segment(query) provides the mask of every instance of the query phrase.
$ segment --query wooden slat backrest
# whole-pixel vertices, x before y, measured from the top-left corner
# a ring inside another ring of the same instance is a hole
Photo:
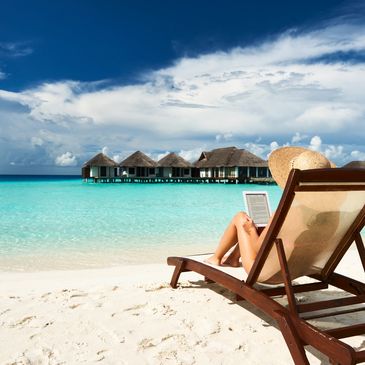
[[[257,281],[273,283],[281,282],[280,266],[273,245],[276,239],[280,238],[284,244],[285,253],[287,257],[291,279],[304,275],[319,274],[324,278],[331,274],[365,223],[365,169],[324,169],[322,170],[292,170],[290,175],[281,200],[254,264],[247,278],[247,283],[251,285]]]

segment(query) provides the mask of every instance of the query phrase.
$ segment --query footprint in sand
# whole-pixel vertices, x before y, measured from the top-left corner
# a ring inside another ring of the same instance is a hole
[[[21,365],[30,364],[54,364],[59,363],[56,358],[56,355],[52,349],[47,348],[43,348],[41,349],[27,350],[23,352],[24,353],[13,362],[9,363],[9,365],[17,364]]]
[[[71,305],[68,307],[71,309],[75,309],[80,306],[82,305],[82,303],[79,303]]]
[[[185,350],[182,354],[181,351],[173,350],[169,350],[161,351],[158,353],[157,358],[161,364],[168,363],[190,365],[196,364],[196,361],[194,356],[190,353],[186,351]]]
[[[29,340],[33,340],[35,338],[40,336],[40,333],[36,333],[32,335],[29,337]]]
[[[15,328],[19,327],[23,327],[25,326],[32,321],[32,320],[36,318],[36,316],[28,316],[26,317],[25,317],[14,324],[10,325],[10,327]]]
[[[182,334],[167,334],[167,335],[161,338],[160,343],[162,343],[169,340],[174,340],[172,341],[181,345],[185,345],[186,343],[186,335]]]
[[[105,356],[103,355],[109,350],[104,349],[102,350],[97,351],[96,355],[99,357],[95,360],[98,362],[105,360]]]
[[[164,304],[160,304],[160,305],[152,309],[154,309],[153,315],[154,314],[160,314],[160,315],[169,317],[175,315],[176,313],[177,312],[168,305]]]
[[[145,292],[151,292],[158,291],[162,289],[169,288],[170,286],[170,284],[166,283],[162,283],[164,284],[160,284],[152,286],[145,288]]]
[[[144,304],[138,304],[131,307],[125,308],[123,311],[123,312],[134,311],[141,309],[147,306],[147,303],[142,303]]]
[[[48,293],[44,293],[41,297],[42,300],[43,298],[45,302],[48,301],[49,297],[49,295],[50,297],[52,293],[50,292],[46,292]]]
[[[8,309],[6,309],[1,312],[0,311],[0,315],[1,317],[4,313],[5,314],[10,311],[9,307]]]
[[[75,293],[77,294],[72,294],[70,297],[70,299],[74,298],[85,297],[89,295],[86,293]]]
[[[146,338],[142,339],[137,345],[138,351],[143,351],[159,345],[169,340],[174,340],[172,341],[181,344],[185,344],[186,342],[186,336],[181,334],[175,335],[177,334],[168,334],[160,339],[159,341],[158,339]]]
[[[44,328],[45,328],[52,325],[54,322],[52,321],[48,322],[47,322],[41,327]]]
[[[147,349],[153,347],[157,346],[156,345],[153,341],[153,339],[149,338],[144,338],[138,343],[137,347],[138,351],[146,350]]]
[[[238,344],[234,349],[234,351],[239,351],[246,352],[247,350],[247,346],[244,344]]]
[[[186,328],[190,330],[192,329],[194,325],[192,321],[189,321],[185,319],[184,318],[181,322]]]

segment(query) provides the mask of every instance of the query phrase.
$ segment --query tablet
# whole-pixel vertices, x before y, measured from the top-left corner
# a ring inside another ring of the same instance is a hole
[[[268,197],[268,193],[265,191],[243,191],[243,197],[247,212],[248,215],[250,216],[257,227],[263,227],[267,225],[269,221],[271,214],[270,206]]]

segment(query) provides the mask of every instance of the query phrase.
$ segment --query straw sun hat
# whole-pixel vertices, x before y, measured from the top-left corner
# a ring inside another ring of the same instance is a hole
[[[302,170],[322,168],[332,168],[337,166],[324,156],[318,152],[313,151],[302,147],[282,147],[272,152],[269,157],[268,164],[273,178],[280,187],[284,188],[289,174],[293,168]]]

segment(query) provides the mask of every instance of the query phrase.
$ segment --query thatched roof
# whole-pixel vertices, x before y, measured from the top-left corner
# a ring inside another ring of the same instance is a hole
[[[157,167],[157,163],[141,151],[137,151],[131,155],[124,160],[118,165],[121,167]]]
[[[114,167],[118,166],[116,162],[104,154],[102,153],[100,153],[96,155],[88,161],[84,163],[83,167],[98,166],[105,166]]]
[[[365,168],[365,161],[352,161],[342,167],[344,168]]]
[[[259,157],[244,149],[239,149],[235,147],[228,147],[224,148],[220,148],[207,152],[202,152],[200,158],[195,162],[195,166],[199,168],[229,167],[243,166],[256,167],[266,167],[268,166],[267,162]]]
[[[161,167],[171,167],[186,168],[190,168],[192,165],[190,163],[180,156],[172,152],[167,155],[158,161],[158,166]]]

